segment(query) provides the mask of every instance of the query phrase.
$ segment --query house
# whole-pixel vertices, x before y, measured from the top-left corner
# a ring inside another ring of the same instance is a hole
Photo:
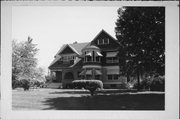
[[[118,41],[110,35],[104,30],[102,30],[91,42],[83,43],[78,43],[76,42],[72,44],[66,44],[62,46],[55,56],[54,60],[52,62],[49,67],[50,71],[55,73],[56,81],[57,82],[61,82],[63,86],[65,88],[69,86],[73,80],[82,79],[95,79],[100,80],[104,83],[104,88],[121,88],[122,83],[126,82],[126,78],[125,77],[121,75],[119,67],[119,58],[118,54],[120,45]]]

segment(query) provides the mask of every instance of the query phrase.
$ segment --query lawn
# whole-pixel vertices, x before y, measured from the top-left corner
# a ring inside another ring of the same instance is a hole
[[[80,90],[60,89],[32,89],[29,91],[24,91],[20,89],[17,89],[12,91],[12,106],[13,110],[164,110],[165,108],[165,96],[163,92],[138,92],[134,91],[114,90],[107,90],[99,91],[95,96],[91,97],[88,91],[84,90]]]

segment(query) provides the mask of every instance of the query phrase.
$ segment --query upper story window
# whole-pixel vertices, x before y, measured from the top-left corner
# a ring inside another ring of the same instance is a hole
[[[104,44],[109,44],[109,39],[107,37],[106,39],[102,39],[104,40]]]
[[[106,63],[118,63],[119,61],[117,57],[110,57],[106,58]]]
[[[118,63],[119,61],[117,56],[118,54],[118,52],[107,52],[106,55],[106,63]]]
[[[105,39],[99,39],[97,40],[97,44],[100,45],[109,44],[109,39],[107,38],[103,38]]]
[[[111,75],[107,75],[107,79],[110,80],[118,80],[119,75],[115,74],[109,74]]]
[[[70,62],[70,60],[74,60],[75,58],[75,56],[62,56],[61,60],[64,62]]]
[[[84,52],[85,54],[83,58],[83,61],[86,62],[100,62],[101,60],[101,56],[103,55],[99,52],[95,51],[88,51]]]

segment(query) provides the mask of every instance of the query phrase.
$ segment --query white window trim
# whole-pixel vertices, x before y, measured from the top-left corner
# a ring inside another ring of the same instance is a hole
[[[106,39],[98,39],[98,40],[97,44],[100,45],[109,44],[109,38],[105,38]],[[105,43],[105,40],[107,39],[107,43]],[[102,40],[102,43],[100,43],[100,40]]]
[[[65,63],[67,63],[71,61],[71,60],[75,60],[76,56],[75,58],[75,55],[64,55],[66,56],[62,56],[62,61]]]
[[[91,60],[90,61],[86,60],[88,59],[86,55],[84,56],[84,62],[92,62],[96,62],[100,63],[101,62],[101,58],[100,56],[98,61],[96,60],[96,56],[97,57],[99,56],[94,55],[94,61],[93,60],[93,51],[90,52],[92,53]],[[85,51],[86,54],[87,54],[91,51]],[[95,52],[95,51],[94,50],[94,52]]]
[[[103,40],[103,44],[109,44],[109,38],[106,38],[104,39]],[[105,43],[105,40],[107,39],[107,43]]]

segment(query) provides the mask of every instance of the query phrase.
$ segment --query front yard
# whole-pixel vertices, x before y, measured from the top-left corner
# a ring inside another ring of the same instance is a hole
[[[140,92],[132,91],[112,90],[108,89],[100,91],[95,96],[91,97],[89,92],[85,90],[81,90],[61,89],[32,89],[29,91],[24,91],[20,89],[17,89],[12,91],[12,109],[15,110],[164,110],[165,108],[165,94],[162,92]]]

